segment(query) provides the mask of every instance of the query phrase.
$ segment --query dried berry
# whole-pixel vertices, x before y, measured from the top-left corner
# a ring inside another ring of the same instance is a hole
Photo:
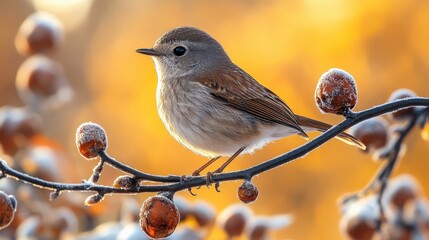
[[[17,35],[15,39],[15,45],[19,53],[23,55],[31,55],[31,54],[49,51],[56,49],[63,40],[63,28],[61,22],[57,18],[50,14],[42,12],[36,12],[28,17],[22,24],[18,31]]]
[[[353,78],[350,74],[340,69],[332,68],[327,72],[322,75],[317,85],[315,93],[315,98],[317,105],[319,109],[322,113],[332,113],[336,114],[343,115],[349,110],[353,109],[357,102],[357,92],[355,80]]]
[[[17,203],[15,197],[11,195],[7,195],[4,191],[0,191],[0,230],[7,227],[11,223],[14,218]]]
[[[238,196],[240,200],[244,203],[250,203],[256,200],[258,196],[258,190],[256,186],[250,181],[249,180],[245,180],[242,185],[238,188]]]
[[[377,118],[372,118],[364,121],[356,125],[351,128],[349,133],[357,138],[367,146],[366,151],[370,151],[369,152],[383,148],[388,142],[389,135],[387,126],[389,125],[384,119],[380,117],[375,117]]]
[[[79,151],[82,156],[88,159],[94,158],[98,156],[100,151],[105,150],[107,146],[107,137],[105,132],[103,128],[99,125],[91,122],[81,124],[77,129],[76,134],[76,144]]]
[[[412,116],[415,110],[415,107],[410,107],[391,112],[388,116],[393,120],[399,120],[397,121],[405,120]],[[408,89],[398,89],[391,94],[389,98],[389,102],[401,99],[412,97],[416,97],[417,95],[412,91]]]
[[[143,230],[149,237],[154,238],[164,238],[172,234],[176,228],[179,222],[179,212],[173,201],[166,197],[161,195],[157,195],[147,198],[143,203],[140,212],[140,225]]]

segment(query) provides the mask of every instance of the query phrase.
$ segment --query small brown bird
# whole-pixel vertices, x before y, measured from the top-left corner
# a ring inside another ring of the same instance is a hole
[[[198,154],[211,158],[211,160],[196,171],[195,176],[221,156],[230,157],[222,166],[212,173],[220,173],[237,156],[241,153],[250,153],[270,142],[294,134],[298,134],[308,139],[306,132],[317,130],[322,132],[328,130],[332,125],[294,114],[287,104],[274,93],[259,83],[251,76],[232,62],[219,42],[203,31],[192,27],[179,27],[168,32],[158,39],[152,48],[138,49],[136,52],[152,56],[155,63],[158,79],[156,97],[159,116],[170,134],[179,142],[187,148]],[[337,137],[345,142],[364,149],[365,147],[358,139],[346,133],[341,133]]]

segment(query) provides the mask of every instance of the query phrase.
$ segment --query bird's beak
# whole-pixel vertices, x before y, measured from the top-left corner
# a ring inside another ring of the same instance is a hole
[[[140,48],[142,49],[137,49],[136,52],[139,53],[151,56],[161,56],[162,54],[151,48]]]

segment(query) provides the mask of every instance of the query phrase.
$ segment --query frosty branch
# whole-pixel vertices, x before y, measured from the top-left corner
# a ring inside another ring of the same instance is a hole
[[[429,103],[429,98],[414,97],[387,103],[359,112],[350,112],[345,120],[338,124],[319,136],[297,148],[290,151],[282,155],[249,168],[238,171],[228,172],[214,175],[212,179],[216,183],[241,179],[250,180],[254,176],[290,162],[301,157],[327,142],[343,131],[365,120],[394,111],[409,107],[416,106],[427,107],[416,112],[415,116],[403,133],[395,145],[393,153],[388,162],[380,171],[376,180],[377,181],[388,178],[395,164],[400,144],[408,133],[415,125],[419,117],[427,114]],[[0,161],[0,170],[3,177],[11,178],[31,184],[36,187],[53,190],[58,193],[64,191],[74,191],[95,192],[99,195],[103,196],[106,194],[132,194],[146,192],[174,192],[194,187],[198,187],[206,185],[206,176],[196,176],[188,177],[183,181],[183,177],[174,175],[162,176],[149,174],[139,171],[116,160],[107,155],[107,153],[102,149],[99,154],[101,164],[105,163],[126,173],[129,174],[128,179],[134,183],[128,186],[116,187],[101,185],[97,184],[96,181],[83,181],[82,183],[70,184],[47,181],[27,175],[8,166],[5,161]],[[161,183],[163,184],[144,185],[148,181]],[[102,169],[93,173],[99,175]]]

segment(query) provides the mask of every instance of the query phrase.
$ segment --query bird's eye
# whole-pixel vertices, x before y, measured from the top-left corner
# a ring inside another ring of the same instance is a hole
[[[185,54],[187,50],[185,47],[179,46],[175,48],[174,49],[173,51],[174,55],[179,56],[181,56]]]

